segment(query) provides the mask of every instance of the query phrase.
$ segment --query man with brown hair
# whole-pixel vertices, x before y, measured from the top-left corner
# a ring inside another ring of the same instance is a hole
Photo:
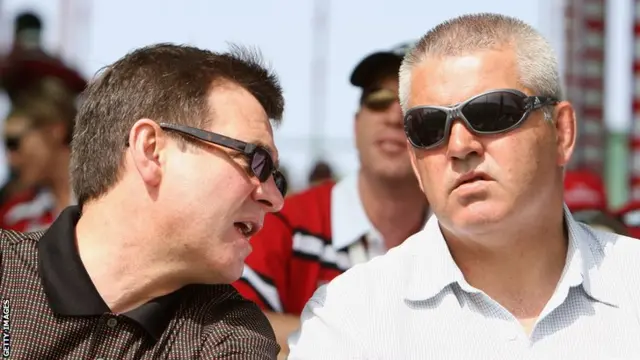
[[[87,87],[74,129],[71,157],[72,189],[80,204],[66,209],[46,232],[25,234],[3,230],[0,245],[0,292],[6,322],[3,331],[11,336],[2,349],[11,358],[200,359],[274,359],[279,350],[269,323],[256,305],[242,298],[229,284],[242,274],[244,260],[251,250],[249,238],[261,228],[264,214],[280,210],[287,186],[277,168],[277,156],[270,120],[280,121],[284,104],[281,88],[275,75],[263,67],[256,53],[236,46],[229,53],[215,53],[186,46],[161,44],[136,50],[109,66]]]

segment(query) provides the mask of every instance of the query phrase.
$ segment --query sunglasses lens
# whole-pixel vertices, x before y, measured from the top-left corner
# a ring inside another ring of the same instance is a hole
[[[270,156],[266,150],[259,148],[257,148],[253,155],[251,166],[252,170],[254,174],[261,182],[265,182],[269,177],[273,169],[273,163]]]
[[[5,146],[7,150],[11,151],[15,151],[19,149],[20,145],[20,138],[14,137],[9,137],[5,138]]]
[[[259,181],[263,182],[267,181],[272,174],[277,187],[283,196],[286,196],[287,186],[286,180],[284,177],[279,171],[274,171],[275,167],[269,152],[261,148],[257,148],[253,155],[251,167],[252,171]]]
[[[393,91],[389,89],[380,89],[371,92],[366,95],[363,99],[363,105],[370,109],[374,111],[383,111],[389,108],[394,102],[398,101],[397,94]]]
[[[525,118],[526,110],[525,97],[508,92],[495,92],[480,96],[467,103],[462,109],[462,113],[474,131],[485,134],[498,133],[515,127]],[[445,136],[447,115],[444,111],[429,107],[409,109],[405,117],[405,132],[413,145],[420,148],[427,148],[436,145],[443,140]]]
[[[277,170],[274,174],[274,178],[276,185],[283,197],[287,195],[286,194],[288,186],[285,178],[283,174],[278,171]]]
[[[507,130],[518,124],[524,117],[526,111],[525,102],[525,98],[508,92],[496,92],[481,96],[471,101],[463,107],[462,112],[464,116],[469,122],[472,128],[476,131],[482,133],[494,133]]]
[[[432,108],[415,108],[410,110],[406,113],[405,120],[405,133],[412,144],[417,147],[424,148],[432,146],[438,143],[444,139],[446,125],[447,115],[444,111]]]

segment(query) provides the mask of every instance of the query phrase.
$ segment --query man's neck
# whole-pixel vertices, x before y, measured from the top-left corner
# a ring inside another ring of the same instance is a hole
[[[167,294],[179,289],[185,283],[171,274],[185,273],[179,264],[159,255],[148,246],[143,245],[153,242],[154,235],[149,232],[152,226],[146,226],[139,216],[131,216],[142,211],[125,205],[125,200],[119,206],[110,199],[110,204],[103,203],[102,198],[83,208],[83,213],[76,227],[77,246],[80,257],[94,285],[105,302],[113,312],[121,313],[135,308],[153,299]],[[118,208],[118,211],[108,210]]]
[[[408,178],[403,182],[394,181],[394,183],[377,180],[361,171],[359,175],[358,184],[359,193],[365,212],[372,224],[383,237],[387,249],[397,246],[410,236],[421,229],[426,217],[428,209],[428,203],[415,178]]]
[[[566,262],[568,243],[568,236],[565,231],[563,215],[559,210],[550,220],[537,226],[533,223],[519,227],[512,226],[513,231],[503,231],[499,234],[483,239],[463,240],[444,231],[451,254],[469,284],[485,293],[503,306],[519,319],[536,318],[550,299],[559,281]],[[522,231],[525,227],[537,231]],[[500,244],[495,246],[487,244]]]

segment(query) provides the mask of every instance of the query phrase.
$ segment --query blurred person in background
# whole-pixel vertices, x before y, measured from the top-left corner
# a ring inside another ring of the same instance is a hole
[[[353,266],[383,254],[423,227],[429,212],[427,202],[421,192],[410,163],[403,131],[402,114],[398,98],[398,70],[408,45],[403,44],[392,49],[373,53],[362,60],[351,74],[350,83],[362,90],[359,105],[353,123],[360,166],[358,171],[337,182],[329,181],[287,198],[283,209],[278,213],[266,215],[263,229],[252,240],[253,251],[247,258],[243,276],[235,285],[242,295],[254,301],[265,311],[275,330],[277,338],[283,349],[282,355],[287,352],[286,342],[289,334],[299,327],[299,317],[304,305],[316,289]]]
[[[42,46],[42,39],[45,28],[39,15],[32,12],[22,12],[17,15],[14,21],[14,33],[13,46],[10,51],[0,62],[0,83],[13,101],[20,96],[23,91],[27,91],[45,78],[54,78],[60,80],[70,92],[77,95],[86,87],[86,80],[78,71],[53,54],[48,53]]]
[[[16,169],[11,166],[10,160],[7,158],[8,175],[3,184],[0,188],[0,208],[11,198],[15,196],[14,195],[23,191],[24,187],[20,181],[19,176]],[[9,152],[5,147],[5,157],[9,158]]]
[[[68,95],[74,98],[68,102],[74,102],[79,93],[85,88],[86,82],[79,72],[66,64],[59,58],[46,52],[41,45],[45,27],[38,13],[27,11],[17,14],[14,20],[14,33],[13,46],[10,52],[0,60],[0,85],[12,101],[13,113],[9,115],[11,119],[10,129],[5,132],[13,138],[4,138],[9,141],[5,144],[11,148],[16,146],[15,136],[31,121],[28,116],[21,116],[22,112],[43,112],[36,109],[26,109],[43,100],[50,105],[34,105],[38,108],[59,107],[51,103],[60,104],[60,98]],[[56,207],[54,197],[49,193],[42,193],[40,198],[34,196],[33,180],[24,185],[16,168],[10,166],[10,177],[2,186],[0,192],[1,202],[6,210],[13,205],[34,200],[33,206],[21,206],[18,218],[42,218],[31,223],[12,218],[5,222],[0,218],[0,223],[13,229],[24,230],[36,230],[48,225],[56,212],[47,210]],[[7,148],[9,162],[17,162],[17,152]],[[53,112],[59,112],[59,108]]]
[[[48,227],[62,210],[75,202],[71,191],[69,171],[70,144],[76,112],[75,97],[70,93],[55,79],[50,78],[41,82],[31,93],[25,92],[15,101],[4,126],[4,139],[10,167],[17,171],[19,184],[25,189],[9,197],[0,208],[0,227],[24,232],[40,230]]]
[[[609,211],[608,202],[605,186],[600,176],[588,170],[582,169],[576,170],[569,170],[565,172],[564,185],[564,197],[565,203],[576,221],[579,221],[599,229],[616,233],[622,235],[628,235],[628,231],[624,223],[619,220],[617,216]]]
[[[322,183],[326,181],[334,181],[334,176],[332,168],[328,162],[322,160],[318,160],[315,164],[311,170],[308,179],[308,186],[313,187]]]

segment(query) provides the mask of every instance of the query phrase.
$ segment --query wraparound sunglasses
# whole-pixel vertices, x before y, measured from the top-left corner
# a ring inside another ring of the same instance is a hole
[[[420,106],[409,109],[406,113],[404,119],[404,126],[406,135],[413,147],[421,149],[432,149],[442,144],[449,136],[452,124],[455,119],[459,119],[473,132],[479,135],[497,134],[513,130],[521,125],[533,111],[559,103],[556,98],[541,96],[529,96],[520,91],[512,89],[498,89],[479,94],[463,102],[450,107],[436,106]]]

